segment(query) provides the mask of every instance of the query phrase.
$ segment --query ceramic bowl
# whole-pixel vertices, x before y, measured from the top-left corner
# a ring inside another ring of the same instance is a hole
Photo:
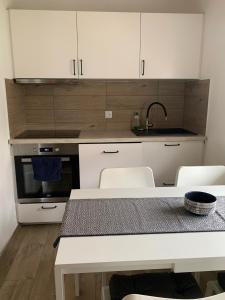
[[[203,192],[196,191],[192,191],[185,194],[184,205],[185,209],[190,212],[194,214],[201,215],[208,215],[214,213],[216,209],[216,197],[211,194]]]

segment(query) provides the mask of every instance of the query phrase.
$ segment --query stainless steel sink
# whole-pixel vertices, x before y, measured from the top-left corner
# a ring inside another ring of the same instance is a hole
[[[198,135],[195,133],[182,128],[151,128],[148,130],[145,129],[141,130],[133,130],[134,133],[138,136],[163,136],[161,135],[168,136],[187,136]]]

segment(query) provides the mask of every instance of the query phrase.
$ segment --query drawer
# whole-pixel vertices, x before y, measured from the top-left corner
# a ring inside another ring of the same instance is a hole
[[[37,204],[18,204],[17,207],[17,218],[19,223],[61,223],[64,214],[65,208],[66,203],[39,203]]]
[[[95,188],[99,187],[100,173],[105,168],[127,167],[131,167],[142,166],[143,162],[142,157],[142,143],[122,143],[120,144],[83,144],[79,145],[80,176],[80,182],[81,188]]]

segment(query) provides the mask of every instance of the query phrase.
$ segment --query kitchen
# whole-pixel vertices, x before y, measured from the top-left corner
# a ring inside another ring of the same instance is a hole
[[[159,4],[136,3],[133,9],[126,4],[114,4],[113,8],[95,3],[94,9],[90,3],[64,6],[22,4],[17,1],[8,5],[10,21],[3,2],[1,10],[3,24],[1,29],[5,47],[1,59],[1,113],[2,131],[1,136],[3,165],[1,185],[2,203],[2,228],[5,228],[5,237],[1,237],[1,249],[3,249],[17,226],[17,221],[23,224],[61,222],[71,189],[79,188],[83,189],[98,188],[101,170],[105,168],[150,166],[153,170],[156,186],[172,187],[176,182],[176,174],[178,167],[186,165],[223,165],[223,83],[223,57],[218,33],[223,29],[217,20],[224,8],[217,0],[215,5],[208,1],[193,1],[189,4],[175,2],[171,5],[162,0]],[[62,162],[65,167],[65,178],[69,176],[64,186],[65,188],[72,177],[77,177],[61,195],[54,196],[55,188],[50,184],[40,187],[32,184],[33,173],[31,167],[32,156],[54,156],[56,153],[63,158]],[[146,129],[146,120],[150,123],[148,135],[135,134],[130,130],[135,112],[140,118],[140,127]],[[152,128],[171,129],[170,133],[151,134]],[[185,129],[189,133],[182,134],[172,131],[177,128]],[[13,67],[11,67],[10,46],[10,38],[12,47]],[[160,103],[152,106],[147,118],[148,107],[155,102]],[[161,105],[166,108],[167,119],[164,112]],[[15,159],[15,173],[13,155]]]

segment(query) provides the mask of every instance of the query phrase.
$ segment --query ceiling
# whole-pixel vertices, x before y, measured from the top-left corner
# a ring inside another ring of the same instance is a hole
[[[203,12],[202,5],[201,6],[202,0],[37,0],[4,0],[8,2],[8,8],[23,9],[38,9],[61,10],[85,10],[94,11],[92,10],[101,11],[131,11],[156,12],[190,13],[194,13]]]

